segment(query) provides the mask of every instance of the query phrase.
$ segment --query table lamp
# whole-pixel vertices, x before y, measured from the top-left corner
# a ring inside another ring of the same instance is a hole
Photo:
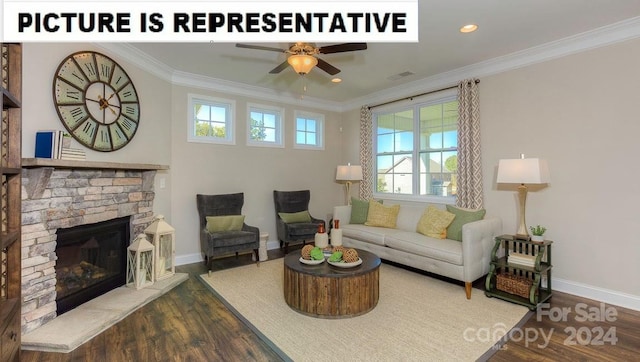
[[[349,162],[348,165],[341,165],[337,166],[336,179],[338,181],[344,181],[346,190],[346,197],[347,205],[351,205],[350,196],[350,188],[353,181],[362,181],[362,167],[358,165],[351,166]]]
[[[503,159],[499,161],[496,183],[502,183],[519,184],[518,189],[518,196],[520,211],[519,227],[516,233],[516,238],[520,239],[529,240],[529,236],[526,225],[525,218],[525,210],[527,191],[527,184],[546,184],[550,180],[548,168],[546,161],[536,158],[532,158],[526,159],[522,154],[520,159]]]

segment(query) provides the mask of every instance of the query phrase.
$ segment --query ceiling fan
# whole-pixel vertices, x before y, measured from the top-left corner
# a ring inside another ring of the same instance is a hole
[[[309,73],[316,65],[321,69],[330,75],[334,75],[340,72],[340,70],[315,55],[320,54],[327,54],[363,50],[367,49],[367,43],[348,43],[338,44],[320,47],[317,47],[310,43],[299,42],[292,45],[287,49],[237,43],[236,47],[242,48],[264,50],[290,54],[286,60],[268,73],[273,74],[278,74],[290,65],[298,73],[302,75]]]

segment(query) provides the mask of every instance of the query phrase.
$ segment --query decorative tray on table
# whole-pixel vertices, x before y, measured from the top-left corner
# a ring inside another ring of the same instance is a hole
[[[355,262],[347,263],[343,261],[336,262],[330,261],[328,261],[329,264],[340,268],[350,268],[355,267],[359,265],[363,262],[361,258],[357,258],[359,259]]]
[[[324,259],[314,260],[315,259],[308,260],[301,257],[300,256],[299,261],[302,263],[308,265],[317,265],[322,263],[326,260],[323,258]]]

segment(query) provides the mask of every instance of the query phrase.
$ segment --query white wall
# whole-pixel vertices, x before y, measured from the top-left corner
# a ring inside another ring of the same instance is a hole
[[[480,107],[482,127],[483,167],[485,177],[486,207],[503,218],[505,232],[514,232],[517,224],[514,192],[495,190],[495,168],[500,158],[517,158],[519,154],[547,159],[550,168],[551,182],[548,188],[529,193],[526,218],[528,225],[542,224],[548,227],[547,238],[554,240],[554,276],[571,284],[582,284],[633,295],[640,299],[640,262],[640,240],[637,234],[640,193],[633,187],[640,176],[640,168],[637,158],[640,154],[637,86],[640,82],[640,74],[637,70],[640,59],[640,40],[634,40],[569,56],[482,79],[480,86]]]
[[[112,152],[99,152],[90,150],[73,140],[73,147],[85,149],[89,161],[98,161],[163,164],[169,165],[171,152],[170,115],[171,85],[166,82],[94,45],[83,43],[74,44],[56,43],[24,43],[23,48],[22,153],[23,158],[34,158],[35,146],[35,133],[39,130],[64,130],[64,126],[59,119],[54,106],[52,92],[54,75],[59,64],[67,56],[78,51],[90,50],[100,52],[112,58],[122,66],[133,81],[140,99],[141,117],[139,129],[131,142],[122,149]],[[164,214],[171,223],[170,188],[159,188],[159,182],[163,177],[168,184],[170,180],[170,172],[163,171],[156,174],[154,212]]]
[[[172,114],[172,195],[173,225],[176,229],[176,252],[182,262],[193,261],[200,258],[199,229],[198,215],[196,207],[196,194],[219,194],[243,192],[245,199],[243,213],[246,217],[245,222],[269,233],[269,242],[277,242],[273,190],[298,190],[307,189],[311,191],[310,213],[315,217],[326,219],[336,204],[343,203],[342,185],[335,183],[335,174],[342,150],[340,127],[341,118],[338,113],[252,99],[200,89],[174,86],[172,98],[173,109]],[[187,142],[187,97],[188,93],[236,100],[236,145],[221,145]],[[246,131],[247,102],[284,107],[285,148],[253,147],[246,146]],[[320,151],[294,149],[294,109],[325,114],[325,149]]]
[[[515,233],[518,224],[516,191],[496,188],[495,175],[498,160],[504,158],[517,158],[521,152],[526,156],[544,158],[549,162],[551,182],[548,188],[529,192],[526,215],[527,225],[541,224],[548,227],[547,238],[553,240],[553,279],[557,289],[640,309],[640,264],[637,259],[640,253],[638,209],[640,193],[635,186],[640,176],[640,164],[637,159],[640,153],[637,86],[640,82],[640,40],[633,40],[482,78],[480,85],[480,105],[485,204],[488,213],[502,217],[504,233]],[[358,109],[343,113],[344,143],[354,145],[359,138]],[[343,158],[359,159],[356,147],[345,147]]]

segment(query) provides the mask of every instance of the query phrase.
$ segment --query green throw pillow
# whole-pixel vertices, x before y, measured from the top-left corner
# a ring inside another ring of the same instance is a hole
[[[351,214],[349,224],[364,224],[367,220],[369,208],[369,201],[351,197]],[[384,202],[381,200],[376,200],[382,204]]]
[[[282,220],[286,223],[300,223],[307,222],[305,223],[311,222],[311,217],[307,209],[304,211],[292,213],[286,213],[282,212],[278,213],[278,214]]]
[[[455,217],[452,223],[448,226],[447,231],[447,238],[453,240],[462,241],[462,228],[464,224],[475,221],[481,220],[484,218],[486,211],[485,209],[472,210],[459,208],[451,205],[445,205],[448,212],[455,214]]]
[[[243,225],[245,217],[244,215],[229,215],[225,216],[206,216],[207,223],[206,227],[208,231],[212,233],[216,232],[231,231],[237,231],[242,230]]]

